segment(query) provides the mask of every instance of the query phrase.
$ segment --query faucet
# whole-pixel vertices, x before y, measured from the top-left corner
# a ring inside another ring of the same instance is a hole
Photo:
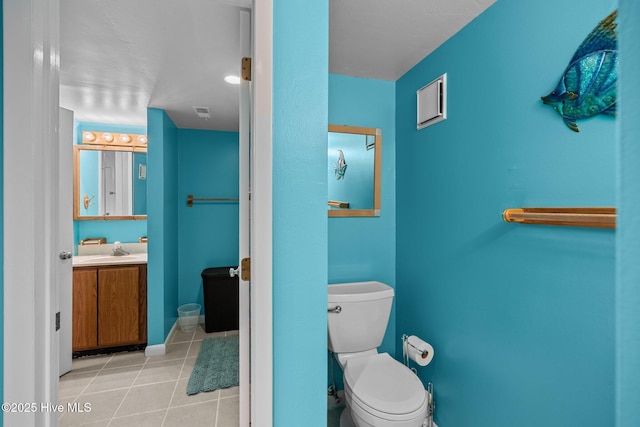
[[[112,250],[112,256],[118,256],[129,255],[129,252],[125,251],[122,247],[122,246],[121,242],[117,241],[115,242],[114,243],[114,247]]]

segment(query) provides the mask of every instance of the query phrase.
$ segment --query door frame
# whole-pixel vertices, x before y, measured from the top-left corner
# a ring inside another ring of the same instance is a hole
[[[4,302],[4,402],[58,402],[58,352],[55,343],[55,301],[51,294],[55,258],[57,251],[55,239],[51,236],[55,222],[49,214],[57,193],[51,180],[53,151],[57,147],[59,91],[59,36],[60,14],[59,0],[3,0],[4,66],[4,95]],[[252,133],[253,137],[252,208],[262,213],[251,218],[252,240],[251,244],[252,262],[252,362],[251,420],[254,427],[271,427],[273,423],[272,286],[271,220],[272,216],[271,158],[272,30],[273,0],[253,1],[253,80]],[[7,425],[44,426],[57,425],[57,413],[38,412],[3,415]]]
[[[4,402],[32,402],[37,403],[58,402],[58,350],[55,330],[57,239],[57,202],[59,66],[59,0],[3,0],[4,108],[4,260]],[[5,425],[38,426],[56,426],[59,414],[37,409],[35,412],[3,413]]]

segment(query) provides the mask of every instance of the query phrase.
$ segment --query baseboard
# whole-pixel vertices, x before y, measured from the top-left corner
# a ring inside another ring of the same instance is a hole
[[[145,349],[145,356],[149,357],[154,356],[160,356],[166,354],[166,350],[168,345],[172,340],[175,333],[177,329],[177,320],[173,325],[163,344],[152,345],[148,345]]]

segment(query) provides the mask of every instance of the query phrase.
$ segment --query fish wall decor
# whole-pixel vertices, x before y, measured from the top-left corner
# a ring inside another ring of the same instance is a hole
[[[347,166],[343,151],[341,150],[337,150],[338,152],[339,157],[334,166],[334,170],[336,179],[338,180],[343,179],[346,172]]]
[[[616,91],[618,60],[616,21],[617,15],[617,9],[604,19],[586,38],[578,48],[564,72],[556,88],[549,94],[541,97],[544,104],[552,106],[557,113],[561,116],[567,126],[575,132],[580,132],[575,120],[588,118],[600,114],[607,116],[616,116]]]

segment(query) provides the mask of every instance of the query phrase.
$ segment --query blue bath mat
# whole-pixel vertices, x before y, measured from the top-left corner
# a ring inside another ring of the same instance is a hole
[[[342,411],[345,409],[344,405],[342,406],[333,408],[328,410],[327,415],[327,427],[340,427],[340,419]]]
[[[203,339],[200,351],[187,386],[187,395],[193,395],[202,392],[214,391],[214,390],[238,386],[239,382],[239,359],[238,334],[224,337],[209,338]]]

